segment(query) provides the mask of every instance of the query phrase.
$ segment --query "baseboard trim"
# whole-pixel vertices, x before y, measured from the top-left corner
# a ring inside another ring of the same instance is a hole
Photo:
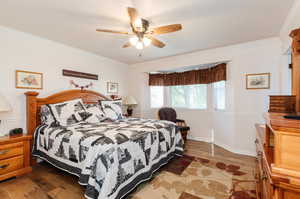
[[[188,134],[187,139],[196,141],[200,141],[210,143],[212,143],[211,139],[202,137],[194,137],[189,135]]]
[[[235,149],[230,146],[220,142],[214,142],[215,145],[216,143],[216,145],[221,147],[233,153],[255,157],[256,156],[255,152],[253,152],[245,150]],[[200,141],[210,143],[212,143],[211,139],[207,138],[196,137],[188,136],[187,139],[196,141]]]
[[[219,142],[217,142],[213,143],[233,153],[239,154],[241,155],[245,155],[254,157],[256,156],[255,152],[253,152],[246,150],[236,149],[226,144]]]

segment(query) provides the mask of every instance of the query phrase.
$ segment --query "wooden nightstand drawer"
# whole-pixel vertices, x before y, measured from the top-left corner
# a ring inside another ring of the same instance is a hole
[[[32,169],[30,165],[30,144],[32,137],[33,136],[25,135],[18,135],[14,136],[10,136],[2,137],[0,139],[0,181],[11,178],[11,177],[15,177],[28,173],[32,171]]]
[[[21,155],[25,152],[22,151],[24,150],[23,143],[21,142],[17,142],[19,143],[15,143],[3,145],[0,146],[0,160],[1,160],[17,156]]]
[[[24,163],[23,156],[16,156],[18,157],[9,158],[11,159],[0,160],[0,175],[3,174],[9,173],[10,172],[15,171],[24,167]]]

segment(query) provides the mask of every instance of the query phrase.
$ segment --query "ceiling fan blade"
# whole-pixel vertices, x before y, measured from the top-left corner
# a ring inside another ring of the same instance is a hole
[[[169,33],[178,31],[182,29],[182,25],[180,24],[172,24],[174,25],[170,25],[158,27],[153,29],[151,33],[154,35],[157,35]]]
[[[124,48],[127,48],[131,46],[132,46],[130,42],[125,43],[122,47]]]
[[[111,33],[122,34],[130,35],[130,33],[123,31],[117,31],[105,29],[96,29],[96,31],[101,32]]]
[[[130,18],[131,23],[133,24],[138,17],[138,13],[136,9],[131,7],[128,7],[127,10],[128,10],[128,14]]]
[[[161,48],[165,47],[165,44],[157,39],[149,35],[147,35],[147,38],[151,39],[151,44],[159,48]]]

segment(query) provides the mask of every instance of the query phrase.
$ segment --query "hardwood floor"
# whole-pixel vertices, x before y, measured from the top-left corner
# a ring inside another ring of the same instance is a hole
[[[254,157],[244,155],[236,154],[226,150],[223,148],[216,145],[204,142],[203,142],[188,140],[185,147],[185,154],[198,157],[205,157],[203,156],[209,157],[207,158],[214,157],[234,161],[236,162],[249,164],[255,166],[256,162]]]
[[[80,186],[77,182],[77,177],[73,176],[54,167],[45,163],[41,163],[33,167],[33,172],[24,176],[15,179],[11,179],[6,181],[0,182],[0,199],[84,199],[83,192],[84,194],[84,187]],[[187,140],[185,154],[200,157],[216,157],[236,161],[247,164],[255,164],[255,158],[252,157],[235,154],[215,145],[210,144],[203,142],[199,142]]]

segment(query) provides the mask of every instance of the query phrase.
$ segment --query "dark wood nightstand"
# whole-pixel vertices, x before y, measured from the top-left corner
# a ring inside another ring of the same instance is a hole
[[[0,181],[13,177],[19,176],[28,173],[32,171],[32,169],[30,165],[30,142],[32,138],[32,136],[28,135],[17,135],[19,136],[14,136],[0,137]]]

